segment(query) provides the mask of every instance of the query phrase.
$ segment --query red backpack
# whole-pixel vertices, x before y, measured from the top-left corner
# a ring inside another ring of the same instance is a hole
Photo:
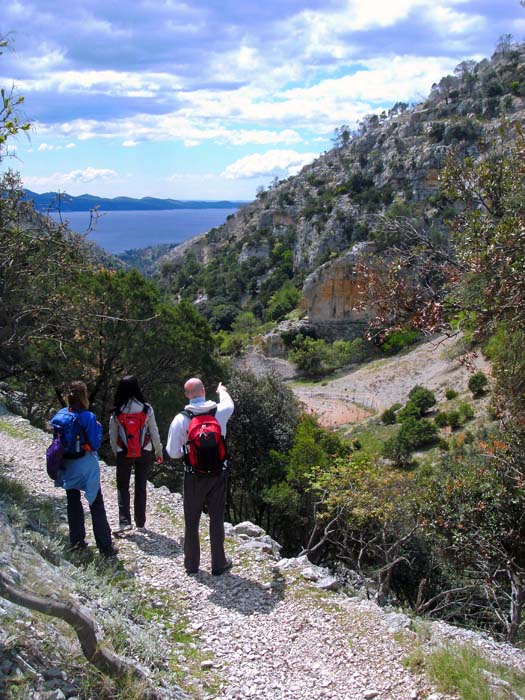
[[[146,403],[141,412],[135,413],[119,413],[117,416],[119,437],[118,438],[118,445],[123,448],[128,458],[137,458],[141,456],[143,447],[149,443],[149,433],[147,429],[146,422],[149,407]]]
[[[190,409],[185,409],[181,413],[190,418],[186,444],[184,448],[184,462],[188,471],[201,476],[218,474],[224,469],[227,458],[226,444],[221,432],[221,427],[215,416],[215,409],[205,414],[194,414]]]

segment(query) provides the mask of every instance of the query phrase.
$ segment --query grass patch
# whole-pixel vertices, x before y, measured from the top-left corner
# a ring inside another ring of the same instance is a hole
[[[0,431],[12,437],[17,438],[25,438],[29,436],[29,431],[26,426],[20,427],[7,420],[0,420]]]
[[[492,700],[495,696],[495,681],[506,684],[507,691],[502,691],[502,697],[511,697],[511,690],[521,696],[525,695],[525,674],[518,673],[506,667],[491,663],[470,647],[457,645],[448,645],[428,654],[425,660],[425,669],[441,693],[455,693],[463,700]]]
[[[399,429],[399,424],[386,425],[372,421],[363,424],[359,424],[351,428],[345,434],[345,438],[351,442],[358,440],[361,446],[360,453],[373,457],[381,456],[383,446],[386,441],[397,433]]]

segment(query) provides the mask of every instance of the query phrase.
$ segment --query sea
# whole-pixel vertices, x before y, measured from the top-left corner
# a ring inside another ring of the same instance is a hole
[[[152,246],[164,243],[171,244],[180,243],[192,237],[205,232],[224,223],[228,216],[235,213],[238,209],[187,209],[140,211],[101,211],[93,228],[85,237],[114,255],[128,250]],[[85,234],[90,222],[90,212],[64,212],[61,216],[62,221],[67,221],[71,229],[81,234]],[[51,217],[56,220],[60,217],[52,212]]]

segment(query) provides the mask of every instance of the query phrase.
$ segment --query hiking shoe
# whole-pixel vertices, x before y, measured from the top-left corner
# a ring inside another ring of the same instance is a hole
[[[194,575],[198,574],[199,570],[200,569],[185,569],[187,575]]]
[[[114,557],[118,554],[119,550],[114,546],[108,547],[110,548],[100,550],[100,554],[105,557],[108,558]]]
[[[137,532],[142,532],[140,533],[146,532],[146,527],[144,526],[137,526],[136,529]]]
[[[122,523],[124,524],[120,524],[118,528],[113,531],[113,534],[118,536],[119,535],[132,530],[133,529],[131,524],[127,523]]]
[[[212,575],[217,576],[221,575],[231,569],[233,565],[232,559],[228,559],[223,567],[216,569],[212,569]]]
[[[88,548],[87,541],[83,540],[71,544],[69,547],[69,551],[73,552],[78,551],[82,551]]]

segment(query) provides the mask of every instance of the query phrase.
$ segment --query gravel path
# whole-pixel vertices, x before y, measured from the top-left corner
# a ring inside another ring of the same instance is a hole
[[[300,567],[287,569],[282,573],[276,568],[277,556],[263,552],[264,541],[232,533],[227,539],[227,547],[234,560],[233,572],[220,577],[211,577],[206,534],[203,527],[203,561],[200,573],[193,577],[185,575],[181,556],[182,506],[180,495],[151,487],[149,491],[147,531],[133,533],[118,541],[120,559],[145,587],[167,593],[188,620],[188,631],[195,635],[206,658],[197,685],[196,697],[220,700],[361,700],[375,697],[381,700],[413,700],[427,696],[425,679],[410,672],[401,663],[406,650],[390,633],[384,613],[372,603],[317,589],[302,576]],[[23,420],[6,414],[0,417],[0,463],[5,465],[6,474],[20,480],[34,493],[63,497],[63,492],[55,489],[45,473],[44,456],[50,438]],[[118,523],[113,468],[103,465],[103,490],[110,523]],[[93,537],[88,527],[88,539],[93,545]],[[187,659],[178,659],[183,666]]]

